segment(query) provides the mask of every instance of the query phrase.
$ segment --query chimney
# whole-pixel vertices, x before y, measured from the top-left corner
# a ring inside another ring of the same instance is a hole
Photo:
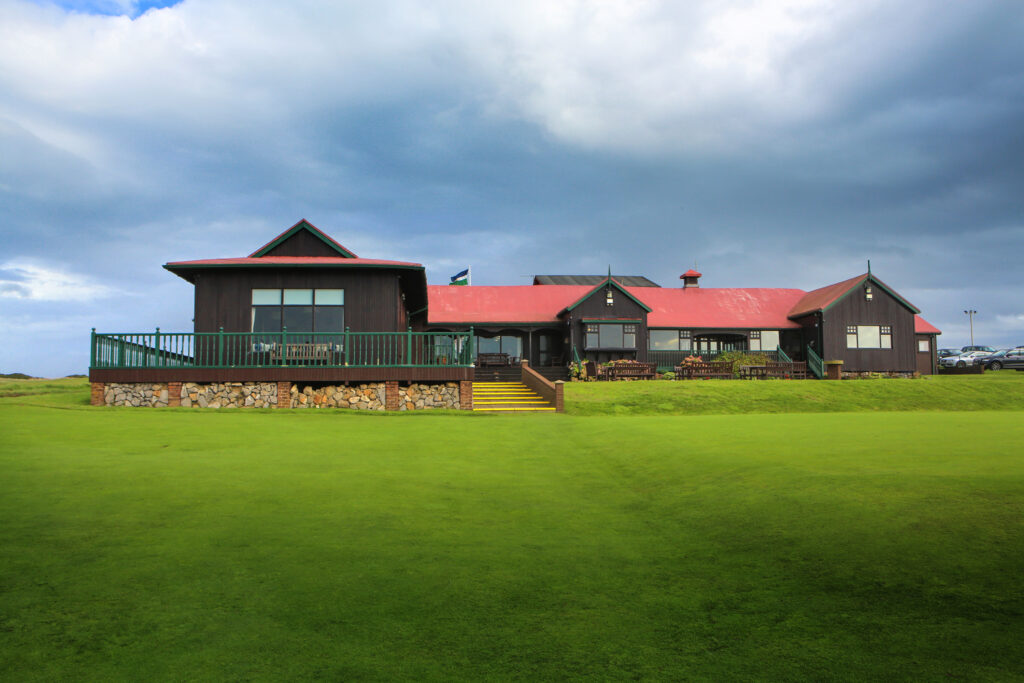
[[[693,269],[690,269],[679,277],[684,281],[683,288],[699,288],[699,283],[698,281],[702,274]]]

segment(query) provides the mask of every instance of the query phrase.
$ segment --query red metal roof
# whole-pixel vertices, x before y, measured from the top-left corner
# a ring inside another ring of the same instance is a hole
[[[702,274],[692,268],[681,275],[679,279],[682,279],[690,277],[695,277],[697,278],[702,277]]]
[[[592,290],[593,286],[581,285],[564,285],[466,286],[428,285],[428,324],[554,323],[558,321],[558,314],[569,305]],[[643,286],[642,290],[654,289]]]
[[[940,330],[932,325],[919,315],[915,315],[915,333],[920,334],[941,334]]]
[[[864,274],[808,292],[794,305],[788,315],[794,317],[818,311],[826,308],[844,295],[864,280],[869,274]]]
[[[689,327],[758,329],[790,329],[800,327],[787,317],[792,306],[806,293],[800,289],[755,288],[630,288],[630,292],[647,304],[652,310],[647,319],[648,327],[684,328]]]
[[[800,289],[668,289],[648,287],[632,287],[625,290],[652,309],[648,316],[648,327],[685,327],[791,329],[800,327],[786,316],[790,308],[805,293]],[[556,323],[560,312],[577,300],[593,291],[593,287],[570,285],[521,286],[434,286],[428,286],[428,324]]]
[[[266,256],[264,257],[248,257],[209,259],[175,262],[171,262],[165,265],[166,268],[181,268],[215,266],[258,266],[262,267],[273,266],[338,266],[342,267],[365,266],[423,267],[418,263],[359,258],[335,257],[292,256],[284,257]]]

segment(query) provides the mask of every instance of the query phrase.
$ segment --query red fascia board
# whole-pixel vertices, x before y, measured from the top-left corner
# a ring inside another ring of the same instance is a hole
[[[249,255],[250,258],[255,257],[260,257],[265,253],[282,242],[300,229],[305,229],[340,253],[346,258],[358,258],[355,253],[349,250],[319,229],[310,223],[305,219],[301,219],[298,222],[264,245]]]
[[[176,262],[168,262],[164,267],[169,269],[178,268],[219,267],[226,266],[249,267],[269,267],[273,266],[296,267],[353,267],[370,266],[423,268],[422,264],[406,262],[372,259],[337,257],[249,257],[210,259]]]
[[[241,258],[214,259],[166,263],[163,268],[191,282],[190,274],[202,270],[242,269],[255,268],[293,268],[306,269],[329,268],[367,268],[416,270],[423,274],[425,285],[425,271],[421,264],[393,261],[336,257],[245,257]]]

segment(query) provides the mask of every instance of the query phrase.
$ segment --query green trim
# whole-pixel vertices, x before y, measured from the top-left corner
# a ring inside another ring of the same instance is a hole
[[[274,240],[258,250],[252,253],[250,257],[262,257],[269,251],[276,247],[291,237],[299,231],[305,229],[323,242],[333,250],[337,252],[346,258],[357,258],[355,254],[349,251],[324,234],[324,233],[304,219],[302,219],[284,233]]]
[[[842,301],[869,280],[914,313],[918,315],[921,311],[911,304],[879,280],[872,274],[868,273],[854,284],[844,293],[838,297],[832,302],[819,310],[824,313]]]
[[[643,319],[625,319],[603,318],[587,318],[580,321],[585,324],[593,323],[597,324],[602,323],[616,324],[614,323],[627,324],[639,324],[643,323]]]
[[[648,313],[652,312],[652,309],[645,304],[630,293],[613,279],[609,277],[589,291],[589,292],[572,304],[563,310],[568,312],[572,311],[599,290],[609,285],[613,286]]]
[[[228,333],[221,328],[219,332],[201,333],[125,333],[109,334],[91,333],[90,369],[181,368],[265,368],[272,367],[321,368],[400,368],[472,367],[474,330],[451,332],[379,332],[290,333],[286,331],[261,333]]]

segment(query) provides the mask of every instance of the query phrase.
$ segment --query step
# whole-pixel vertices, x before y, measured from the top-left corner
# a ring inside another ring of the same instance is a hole
[[[481,412],[555,412],[555,407],[521,382],[508,381],[500,382],[486,382],[474,381],[473,386],[473,410]]]
[[[476,412],[555,412],[555,408],[551,406],[545,407],[486,407],[480,408],[474,407],[473,411]]]

